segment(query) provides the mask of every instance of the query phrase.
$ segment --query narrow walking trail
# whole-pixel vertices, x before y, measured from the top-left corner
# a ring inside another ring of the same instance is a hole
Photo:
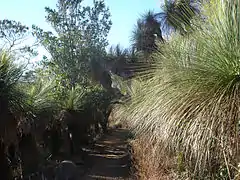
[[[128,141],[127,143],[128,135],[128,131],[124,129],[112,129],[100,139],[90,148],[85,149],[88,155],[87,160],[89,164],[89,170],[82,179],[85,180],[113,180],[117,179],[122,180],[127,180],[131,179],[130,176],[130,167],[131,165],[130,160],[130,156],[128,152]]]

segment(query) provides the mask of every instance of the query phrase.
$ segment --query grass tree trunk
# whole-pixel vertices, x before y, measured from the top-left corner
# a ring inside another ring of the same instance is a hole
[[[9,144],[15,140],[16,140],[15,132],[16,130],[16,122],[13,116],[9,110],[8,107],[8,102],[5,98],[1,97],[0,100],[0,167],[1,171],[0,175],[0,179],[7,179],[5,180],[11,179],[9,180],[13,179],[12,172],[12,170],[8,161],[6,152],[6,148]]]
[[[51,143],[51,152],[53,157],[56,157],[59,153],[60,149],[62,145],[61,134],[61,127],[56,125],[52,125],[54,126],[51,129],[50,135]]]
[[[12,175],[12,171],[9,165],[5,151],[5,146],[3,140],[0,140],[0,168],[1,170],[0,175],[1,179],[6,180],[11,180],[13,179]]]
[[[37,172],[39,166],[40,160],[36,142],[32,134],[30,133],[26,134],[23,134],[20,140],[19,145],[19,149],[21,154],[22,166],[23,176],[25,177],[33,173]]]

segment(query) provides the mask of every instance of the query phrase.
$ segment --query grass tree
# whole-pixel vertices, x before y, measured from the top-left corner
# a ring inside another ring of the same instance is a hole
[[[1,177],[8,179],[11,179],[9,171],[9,166],[6,159],[5,148],[7,148],[10,143],[16,144],[17,138],[16,130],[17,128],[17,120],[15,116],[17,112],[21,111],[23,106],[24,106],[24,102],[23,98],[25,97],[19,88],[18,85],[19,80],[22,74],[21,68],[16,66],[13,62],[13,58],[8,54],[2,51],[0,53],[0,134],[1,148],[0,153],[1,151],[0,158],[1,159],[0,166],[7,170],[2,172]]]
[[[10,135],[16,131],[17,123],[17,121],[15,117],[14,117],[17,113],[21,111],[25,104],[24,98],[26,97],[24,93],[20,90],[19,85],[19,80],[22,75],[22,69],[14,64],[11,56],[1,51],[0,56],[0,118],[1,128],[0,133],[2,138],[6,140],[6,142],[13,141],[10,137],[14,137]]]
[[[54,97],[53,95],[55,91],[56,84],[54,80],[49,80],[45,77],[39,77],[39,75],[37,75],[37,77],[35,81],[29,84],[24,84],[23,87],[26,91],[28,96],[27,97],[27,101],[28,105],[26,109],[23,113],[23,120],[20,125],[23,130],[24,133],[31,133],[36,139],[38,143],[42,143],[43,141],[43,135],[47,127],[54,122],[60,110],[60,106],[58,102]],[[26,146],[31,146],[31,144],[26,144]]]
[[[160,27],[160,23],[157,19],[155,13],[151,11],[149,11],[146,13],[138,20],[136,25],[133,31],[132,38],[133,47],[134,47],[139,51],[143,52],[146,55],[148,55],[155,51],[157,46],[156,45],[156,41],[158,40],[163,42],[164,41],[162,35],[162,33]]]
[[[127,117],[134,130],[139,134],[147,134],[152,136],[152,139],[157,140],[163,149],[168,150],[182,156],[182,163],[192,176],[200,179],[204,177],[211,179],[229,179],[236,178],[238,172],[237,168],[240,161],[239,156],[239,83],[239,56],[240,8],[239,1],[229,1],[213,0],[204,8],[203,15],[207,18],[200,28],[195,25],[196,30],[187,37],[178,36],[174,36],[171,41],[164,45],[161,49],[164,53],[156,53],[154,58],[162,60],[154,75],[149,81],[142,82],[141,91],[135,91],[125,113],[129,113]]]

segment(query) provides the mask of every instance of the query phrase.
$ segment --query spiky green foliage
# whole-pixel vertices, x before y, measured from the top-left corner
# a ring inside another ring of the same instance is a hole
[[[207,18],[204,24],[188,37],[175,37],[161,49],[164,53],[155,55],[155,59],[161,59],[161,63],[153,78],[143,83],[140,92],[136,92],[132,97],[133,100],[125,111],[126,117],[131,125],[138,134],[150,134],[153,139],[165,144],[166,149],[177,154],[182,154],[184,163],[193,176],[200,179],[206,178],[211,179],[230,179],[234,178],[236,172],[236,168],[240,161],[239,156],[239,105],[240,95],[239,88],[240,82],[239,78],[240,36],[240,1],[230,1],[212,0],[205,9],[204,14]]]
[[[75,86],[77,87],[73,87],[67,91],[65,102],[64,100],[63,103],[62,108],[70,111],[74,111],[75,109],[75,111],[80,109],[82,99],[81,99],[84,93],[84,89],[79,86]]]
[[[57,109],[59,109],[56,101],[53,97],[54,89],[56,86],[54,80],[50,80],[52,81],[42,78],[38,78],[34,83],[30,85],[26,85],[27,92],[28,96],[28,103],[34,116],[41,116],[41,114],[46,113],[50,113],[51,116]]]
[[[173,31],[177,31],[181,33],[181,34],[185,34],[191,30],[192,30],[191,26],[192,26],[191,22],[195,15],[196,16],[200,11],[200,0],[165,0],[165,2],[163,6],[162,7],[162,12],[156,14],[155,16],[160,19],[161,27],[164,32],[170,35]]]
[[[14,112],[21,110],[24,102],[24,93],[19,89],[18,82],[22,75],[22,69],[21,67],[17,67],[13,62],[12,57],[8,54],[2,51],[0,53],[0,99],[1,103],[0,107],[1,111],[5,111],[2,109],[8,109]]]

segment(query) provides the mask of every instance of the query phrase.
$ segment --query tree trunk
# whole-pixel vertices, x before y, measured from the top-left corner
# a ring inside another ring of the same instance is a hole
[[[0,97],[0,168],[1,172],[0,175],[0,179],[12,180],[13,178],[12,174],[12,170],[10,166],[10,163],[8,162],[7,155],[5,152],[7,146],[13,142],[15,142],[17,138],[16,133],[16,128],[17,124],[11,112],[9,111],[8,106],[8,101],[2,97]]]
[[[31,174],[36,172],[38,169],[40,160],[39,153],[37,147],[37,145],[32,134],[28,133],[30,134],[23,134],[19,143],[19,149],[21,154],[22,166],[23,173],[24,177],[25,177]]]
[[[1,139],[0,141],[0,167],[1,171],[0,175],[1,179],[6,180],[11,180],[13,179],[12,174],[12,172],[9,164],[7,158],[5,151],[5,146],[3,141]]]
[[[51,152],[53,157],[56,157],[59,153],[60,149],[62,145],[61,134],[61,130],[60,128],[62,127],[54,125],[51,129],[50,132],[51,130],[50,134],[51,144]]]

